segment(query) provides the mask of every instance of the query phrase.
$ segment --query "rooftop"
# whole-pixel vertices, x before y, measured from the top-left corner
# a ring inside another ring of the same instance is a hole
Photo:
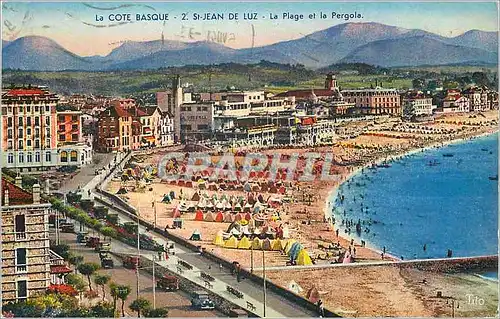
[[[28,205],[33,204],[33,194],[21,188],[17,187],[14,183],[10,182],[4,177],[2,177],[2,191],[1,202],[2,206],[5,205],[4,199],[4,193],[8,188],[9,194],[9,205]],[[45,201],[41,200],[42,203],[45,203]]]

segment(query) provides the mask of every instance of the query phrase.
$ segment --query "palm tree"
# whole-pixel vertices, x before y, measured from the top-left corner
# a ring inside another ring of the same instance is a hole
[[[113,304],[114,314],[116,311],[116,306],[118,297],[117,284],[113,282],[110,282],[109,285],[110,289],[110,293],[113,298]]]
[[[145,317],[154,318],[164,318],[168,317],[168,308],[164,307],[160,307],[162,308],[150,309],[149,309],[145,312],[144,313]]]
[[[139,297],[130,304],[129,308],[132,310],[137,312],[138,316],[138,318],[140,318],[141,312],[147,310],[151,308],[151,305],[150,301],[144,298]]]
[[[84,281],[84,278],[80,275],[71,273],[66,276],[66,283],[72,286],[79,292],[79,297],[81,302],[82,297],[82,293],[85,291],[86,285]]]
[[[125,301],[128,297],[131,291],[131,289],[129,286],[123,285],[119,285],[115,288],[117,292],[117,297],[121,300],[121,304],[122,316],[123,318],[125,316],[124,311],[124,303]]]
[[[83,275],[87,276],[89,286],[89,290],[92,290],[91,281],[91,277],[100,267],[98,264],[89,262],[88,263],[84,263],[79,265],[78,267],[78,271]]]
[[[104,286],[109,282],[111,278],[109,275],[101,274],[96,274],[94,278],[94,282],[97,283],[95,284],[102,287],[103,294],[102,299],[104,302],[105,298],[105,290]]]

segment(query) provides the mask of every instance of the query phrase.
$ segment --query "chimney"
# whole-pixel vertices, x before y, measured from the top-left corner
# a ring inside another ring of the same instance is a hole
[[[34,184],[32,190],[33,188],[33,203],[36,204],[40,204],[40,186],[37,182],[37,184]]]
[[[9,206],[9,190],[7,189],[5,189],[4,194],[4,206]]]
[[[22,177],[19,175],[17,175],[15,179],[15,184],[17,187],[22,188]]]

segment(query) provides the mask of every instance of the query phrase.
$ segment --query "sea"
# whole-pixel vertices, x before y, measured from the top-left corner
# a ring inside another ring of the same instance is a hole
[[[388,162],[387,167],[366,168],[354,175],[340,186],[330,199],[331,208],[336,225],[344,236],[354,238],[358,243],[363,239],[367,246],[381,251],[385,248],[386,252],[398,258],[409,259],[442,258],[447,257],[449,249],[453,257],[493,255],[498,253],[498,133],[451,144],[414,153]],[[492,271],[480,275],[498,280],[498,271]],[[356,231],[358,221],[361,225],[360,233]],[[346,228],[346,221],[353,222]]]

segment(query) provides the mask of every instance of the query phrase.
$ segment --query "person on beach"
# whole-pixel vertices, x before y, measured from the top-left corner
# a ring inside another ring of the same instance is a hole
[[[383,251],[384,255],[386,251],[386,248],[387,247],[383,246]]]

